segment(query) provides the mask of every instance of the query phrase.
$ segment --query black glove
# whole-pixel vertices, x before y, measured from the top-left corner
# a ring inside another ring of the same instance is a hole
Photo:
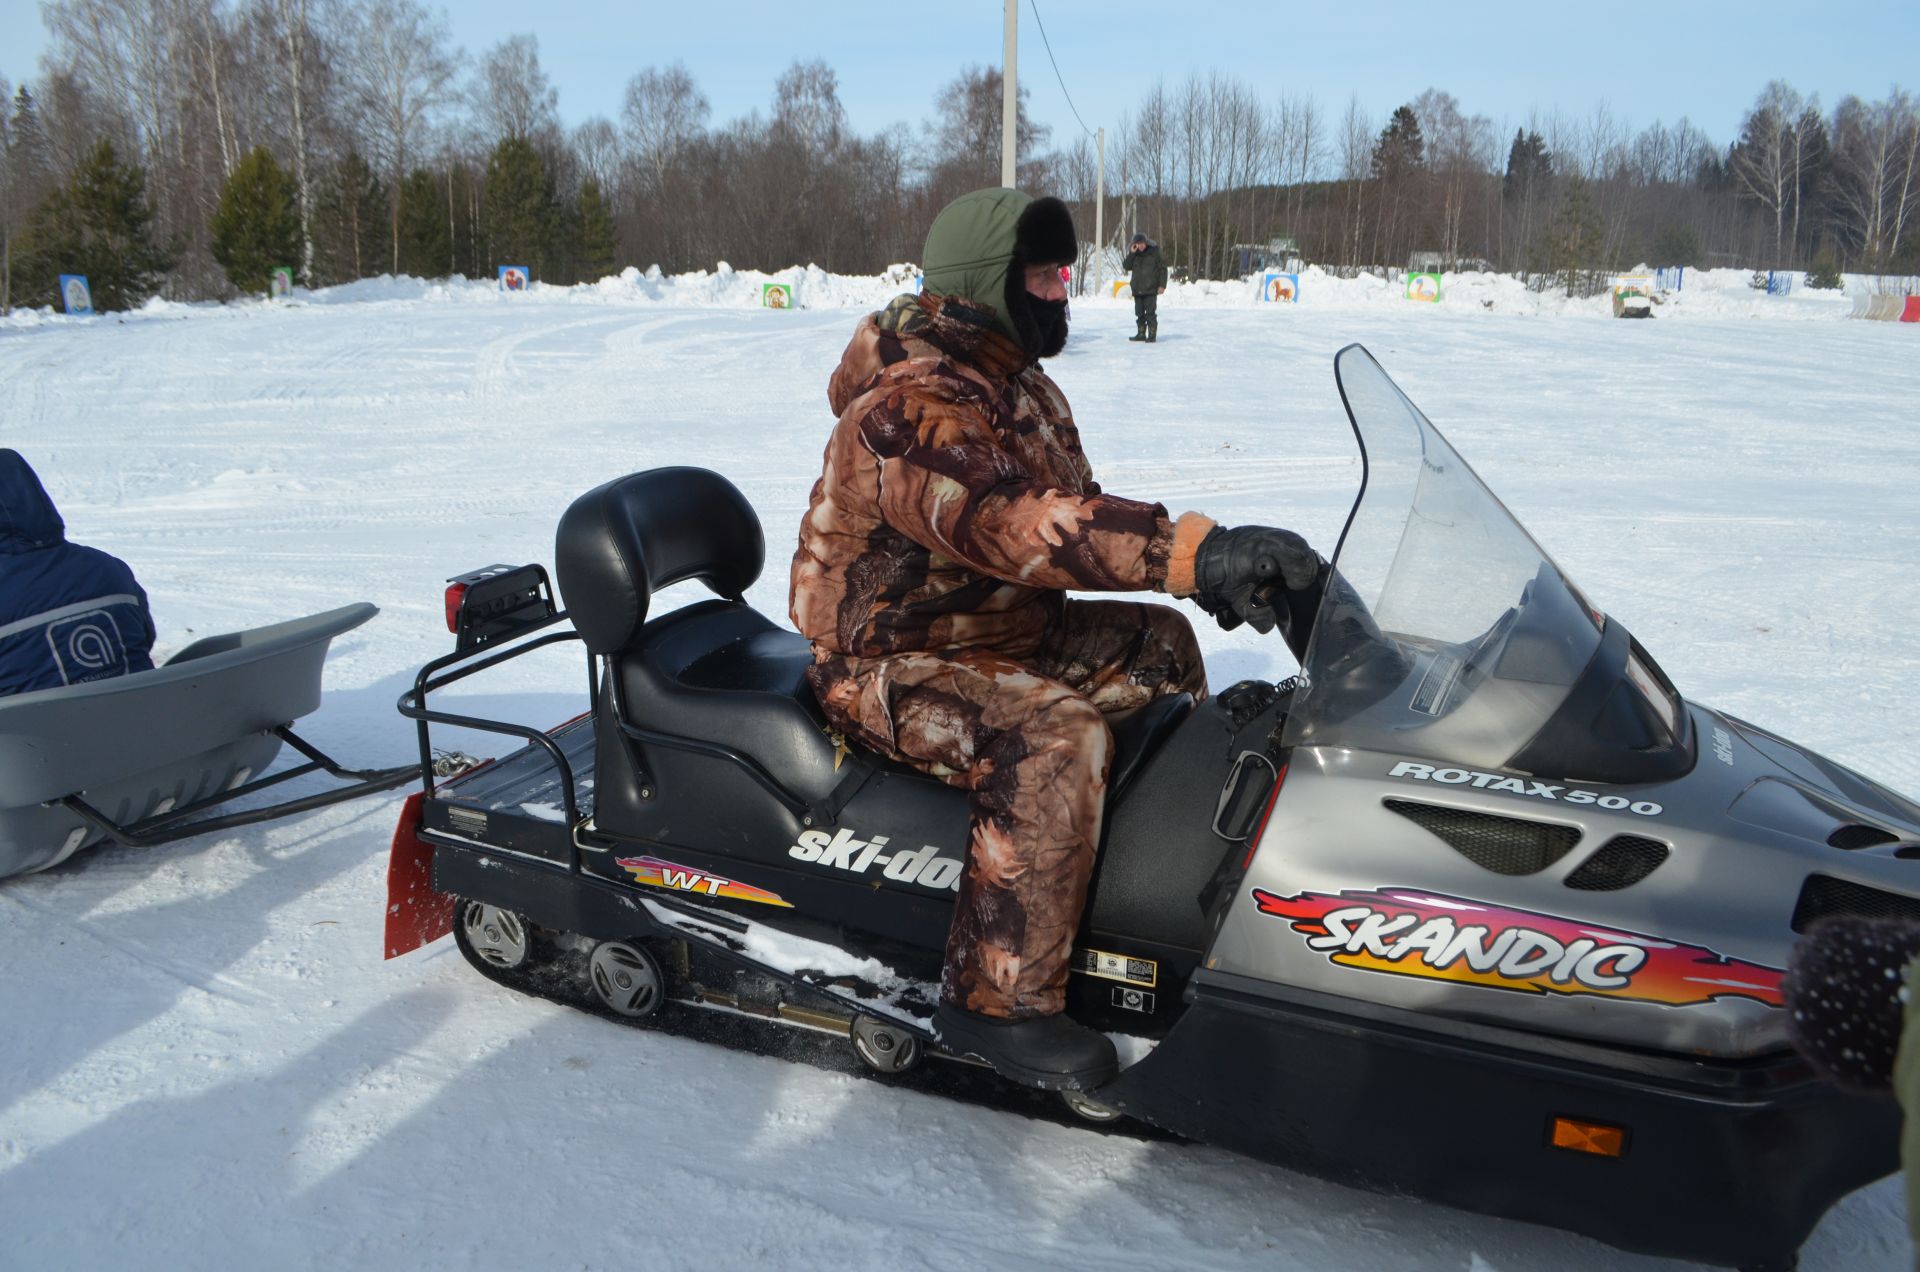
[[[1257,525],[1229,528],[1216,527],[1204,537],[1195,554],[1195,603],[1214,616],[1224,629],[1231,630],[1244,620],[1263,634],[1272,631],[1277,622],[1273,591],[1304,592],[1315,583],[1324,563],[1301,536],[1286,530]]]
[[[1242,625],[1246,620],[1225,601],[1197,594],[1190,598],[1197,606],[1214,618],[1220,628],[1224,631],[1233,631]]]

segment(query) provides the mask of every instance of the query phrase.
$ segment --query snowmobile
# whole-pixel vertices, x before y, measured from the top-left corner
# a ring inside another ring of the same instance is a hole
[[[292,722],[321,705],[323,664],[331,639],[365,623],[379,611],[363,601],[304,618],[195,640],[160,667],[124,676],[39,690],[0,699],[0,878],[56,867],[82,849],[108,840],[139,848],[297,813],[397,787],[418,775],[413,765],[373,770],[349,769],[292,730]],[[270,805],[241,807],[255,794],[319,771],[345,784]],[[284,743],[304,757],[300,763],[268,773]]]
[[[1074,959],[1068,1011],[1123,1043],[1119,1077],[1066,1099],[1087,1118],[1122,1118],[1340,1180],[1570,1230],[1634,1251],[1756,1269],[1792,1267],[1800,1244],[1835,1199],[1897,1168],[1894,1108],[1820,1082],[1788,1046],[1780,980],[1796,935],[1831,913],[1920,914],[1920,806],[1788,740],[1683,698],[1645,648],[1568,579],[1365,350],[1340,352],[1336,379],[1362,454],[1362,484],[1317,604],[1282,626],[1302,669],[1285,683],[1240,682],[1204,702],[1169,696],[1117,718],[1105,837]],[[744,603],[766,555],[758,519],[733,485],[707,470],[670,467],[620,478],[579,497],[558,522],[555,587],[543,566],[496,566],[454,579],[446,598],[455,651],[424,666],[398,707],[417,723],[423,788],[408,798],[390,858],[389,957],[448,931],[480,972],[532,993],[567,984],[596,1009],[639,1020],[698,1010],[746,1015],[843,1039],[875,1071],[895,1073],[942,1051],[929,1023],[968,824],[960,790],[847,744],[828,730],[804,679],[809,646]],[[529,650],[575,639],[586,646],[588,710],[551,731],[457,714],[429,702],[435,692]],[[433,725],[501,731],[526,746],[436,783]],[[653,593],[680,580],[700,580],[718,596],[651,617]]]

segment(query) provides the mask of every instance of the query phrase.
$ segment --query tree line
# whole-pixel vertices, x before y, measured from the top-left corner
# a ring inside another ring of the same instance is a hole
[[[629,265],[684,272],[721,261],[767,270],[810,261],[835,272],[870,273],[916,256],[933,214],[959,192],[998,182],[1001,84],[997,68],[965,67],[934,91],[926,118],[862,136],[851,128],[827,62],[798,60],[775,78],[767,109],[721,123],[684,65],[647,66],[629,79],[620,113],[565,128],[533,35],[515,35],[471,59],[453,46],[444,19],[413,0],[49,0],[41,9],[53,41],[36,79],[16,87],[0,78],[0,303],[52,304],[58,272],[88,273],[102,307],[135,305],[154,292],[193,299],[262,291],[277,265],[312,287],[388,273],[483,276],[515,263],[556,284],[595,279]],[[1434,253],[1446,268],[1489,267],[1560,279],[1642,263],[1920,273],[1920,109],[1897,87],[1877,101],[1847,95],[1829,110],[1780,82],[1767,84],[1725,145],[1685,120],[1634,130],[1607,107],[1498,124],[1431,88],[1379,120],[1353,100],[1336,116],[1305,94],[1269,96],[1217,72],[1154,86],[1108,136],[1106,223],[1110,246],[1141,229],[1191,276],[1228,277],[1248,267],[1244,246],[1291,237],[1302,256],[1345,271],[1404,267],[1412,253]],[[1021,186],[1067,198],[1090,238],[1097,166],[1090,136],[1059,144],[1030,117],[1023,88],[1018,142]]]

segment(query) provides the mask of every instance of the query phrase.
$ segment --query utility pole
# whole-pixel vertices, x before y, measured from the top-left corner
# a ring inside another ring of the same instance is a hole
[[[1001,156],[1001,183],[1004,188],[1016,187],[1017,71],[1018,0],[1004,0],[1003,97],[1003,122]]]
[[[1094,244],[1094,279],[1096,294],[1102,289],[1104,282],[1104,126],[1097,132],[1096,225]]]

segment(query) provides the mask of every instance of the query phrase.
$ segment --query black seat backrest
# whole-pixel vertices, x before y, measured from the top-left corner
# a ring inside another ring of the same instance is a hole
[[[737,601],[759,576],[765,562],[765,543],[757,517],[741,492],[719,474],[690,466],[652,469],[610,481],[577,498],[563,514],[556,535],[556,581],[572,621],[592,654],[614,656],[630,651],[641,636],[653,592],[676,582],[697,578],[720,596]]]

